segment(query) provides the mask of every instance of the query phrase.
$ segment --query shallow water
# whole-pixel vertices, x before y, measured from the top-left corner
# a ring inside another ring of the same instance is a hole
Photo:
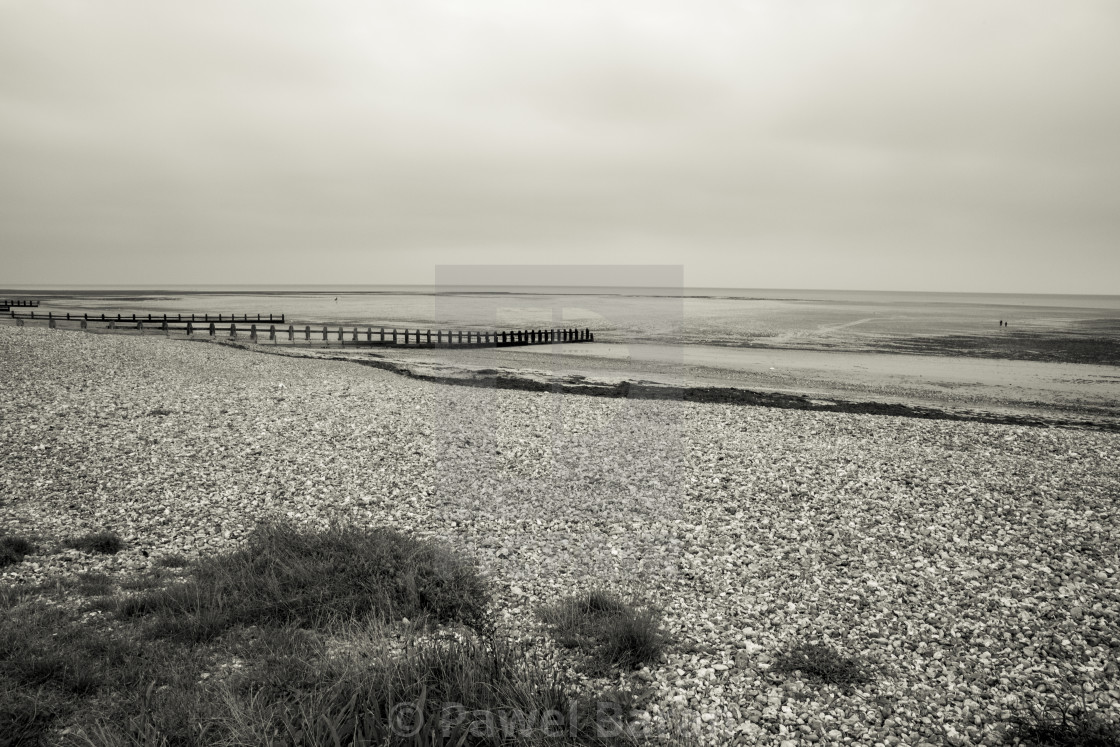
[[[564,327],[590,328],[599,341],[693,346],[754,347],[852,352],[917,353],[1120,365],[1120,296],[1083,296],[723,289],[548,288],[391,286],[340,286],[332,288],[184,288],[161,291],[88,289],[32,292],[0,290],[0,297],[21,295],[40,298],[42,312],[283,314],[293,324],[355,324],[417,329],[514,329]]]

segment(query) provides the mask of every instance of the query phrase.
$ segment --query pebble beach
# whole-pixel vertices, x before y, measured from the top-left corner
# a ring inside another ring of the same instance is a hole
[[[500,631],[534,650],[551,646],[535,611],[562,596],[607,587],[662,609],[672,644],[661,663],[623,676],[619,685],[647,690],[649,707],[634,719],[654,726],[671,718],[695,733],[703,745],[998,744],[1012,710],[1077,698],[1089,710],[1120,720],[1120,434],[1101,431],[455,386],[424,381],[344,361],[269,355],[226,344],[27,327],[0,327],[0,533],[33,537],[44,550],[0,572],[0,584],[34,584],[93,570],[124,579],[171,553],[199,557],[235,548],[259,521],[280,517],[314,526],[338,518],[443,541],[476,560],[494,584]],[[770,670],[780,652],[799,641],[826,643],[875,667],[874,680],[850,691]],[[58,547],[65,537],[101,529],[118,532],[127,548],[113,556],[93,556]]]

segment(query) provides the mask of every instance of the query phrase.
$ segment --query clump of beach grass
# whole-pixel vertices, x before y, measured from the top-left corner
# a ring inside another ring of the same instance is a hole
[[[798,671],[809,678],[821,683],[835,685],[847,690],[857,685],[869,683],[872,679],[869,667],[859,660],[841,655],[836,649],[822,643],[800,643],[792,646],[776,658],[772,671],[790,673]]]
[[[612,592],[593,590],[563,600],[542,610],[540,614],[542,621],[551,628],[552,635],[560,645],[580,650],[591,657],[597,670],[604,671],[612,668],[633,669],[658,660],[668,640],[660,629],[661,619],[657,611],[647,607],[636,607]]]
[[[81,536],[68,539],[63,544],[67,547],[79,550],[83,552],[112,555],[123,549],[124,543],[120,536],[110,530],[85,534]]]
[[[189,566],[192,562],[186,557],[179,553],[171,553],[157,557],[153,564],[158,568],[184,568]]]
[[[1010,719],[1009,727],[1002,737],[1005,745],[1028,745],[1032,747],[1120,747],[1120,723],[1108,720],[1100,715],[1087,711],[1082,703],[1059,703],[1051,708],[1038,711],[1024,708]]]
[[[114,585],[113,579],[106,574],[98,572],[84,572],[79,574],[76,579],[76,585],[79,592],[87,596],[104,596],[112,593]]]
[[[0,538],[0,567],[4,567],[22,562],[25,556],[33,553],[35,548],[31,541],[23,537],[17,536],[4,536]]]
[[[365,529],[336,525],[317,531],[305,531],[284,523],[268,524],[255,530],[242,550],[196,563],[186,581],[123,600],[119,612],[122,617],[152,616],[152,634],[202,642],[238,625],[301,625],[309,628],[370,615],[391,619],[407,618],[435,623],[460,623],[482,631],[491,625],[488,610],[490,593],[487,585],[472,565],[438,546],[386,529]]]

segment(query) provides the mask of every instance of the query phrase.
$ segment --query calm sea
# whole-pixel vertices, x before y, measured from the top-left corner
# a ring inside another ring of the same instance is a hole
[[[846,350],[876,349],[885,341],[978,337],[1014,331],[1061,339],[1090,338],[1120,345],[1120,296],[973,294],[901,292],[684,288],[490,287],[375,286],[194,286],[157,289],[59,288],[47,290],[1,290],[0,297],[40,298],[42,311],[114,313],[190,313],[283,314],[294,324],[354,324],[416,329],[510,329],[563,326],[591,328],[599,341]]]

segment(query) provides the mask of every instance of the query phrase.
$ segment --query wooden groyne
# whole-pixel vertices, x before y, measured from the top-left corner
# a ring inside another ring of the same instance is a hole
[[[92,321],[124,323],[192,323],[224,322],[265,323],[285,323],[285,315],[261,314],[252,315],[248,314],[146,314],[106,314],[72,313],[68,312],[56,314],[49,312],[45,315],[40,312],[37,317],[36,312],[19,312],[11,311],[10,315],[14,318],[65,321]]]
[[[19,307],[23,308],[30,307],[39,307],[39,300],[21,299],[17,300],[0,300],[0,312],[8,311],[13,307]]]
[[[184,335],[188,338],[202,337],[231,339],[266,344],[281,344],[317,347],[382,347],[449,348],[506,347],[548,344],[594,342],[594,335],[589,328],[560,328],[509,330],[457,330],[374,327],[370,325],[283,325],[283,315],[121,315],[61,313],[11,313],[20,326],[27,321],[46,322],[51,329],[68,326],[88,330],[98,327],[112,331]]]

